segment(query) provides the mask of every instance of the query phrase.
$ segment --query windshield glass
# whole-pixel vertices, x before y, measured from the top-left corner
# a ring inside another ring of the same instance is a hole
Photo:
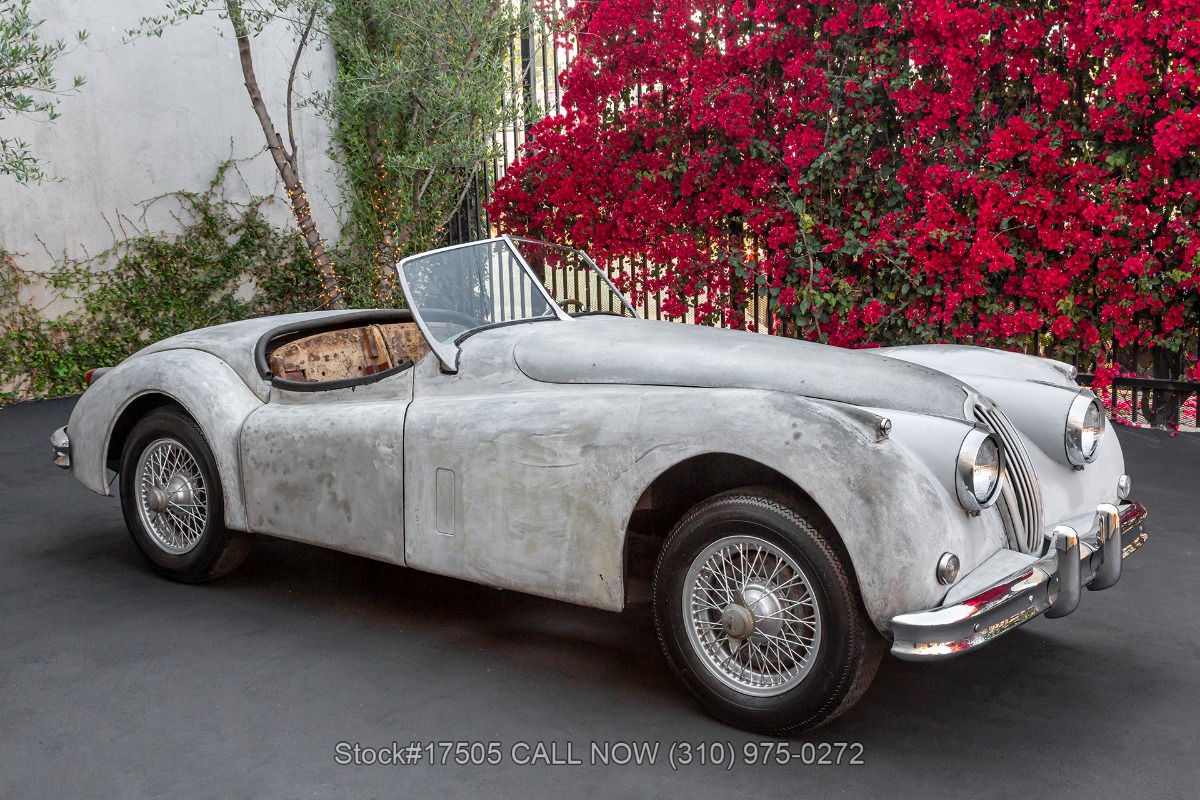
[[[612,286],[607,277],[584,252],[566,247],[527,239],[515,238],[513,240],[524,259],[546,288],[558,306],[572,316],[584,314],[612,314],[622,316],[637,317],[623,296]]]
[[[516,254],[503,240],[494,240],[435,251],[403,261],[400,268],[406,295],[411,309],[421,317],[433,338],[440,342],[449,342],[463,332],[492,324],[524,319],[556,316],[556,311],[532,277],[524,268]]]
[[[430,251],[401,261],[397,269],[409,306],[445,368],[456,369],[456,341],[468,332],[493,325],[526,320],[565,318],[587,314],[612,314],[635,317],[634,311],[593,262],[579,250],[536,241],[505,237]]]

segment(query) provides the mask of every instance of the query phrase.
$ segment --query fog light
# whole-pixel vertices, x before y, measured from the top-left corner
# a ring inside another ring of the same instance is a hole
[[[937,578],[939,582],[944,585],[952,584],[958,577],[960,569],[960,561],[958,556],[952,553],[946,552],[939,559],[937,566]]]
[[[1117,483],[1117,491],[1119,498],[1123,500],[1129,497],[1131,490],[1131,478],[1127,475],[1121,475]]]

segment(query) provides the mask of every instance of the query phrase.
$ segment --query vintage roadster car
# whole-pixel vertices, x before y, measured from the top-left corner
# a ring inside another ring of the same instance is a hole
[[[614,611],[649,600],[667,659],[705,708],[722,720],[755,731],[781,735],[819,725],[850,707],[866,691],[887,645],[901,659],[934,660],[970,651],[1040,614],[1061,618],[1076,609],[1083,589],[1108,589],[1121,577],[1123,559],[1145,542],[1144,508],[1130,501],[1121,448],[1095,395],[1075,384],[1073,368],[1048,359],[967,346],[916,346],[854,351],[751,333],[642,320],[592,261],[577,250],[507,236],[417,255],[397,265],[409,309],[313,313],[249,320],[198,330],[153,344],[109,370],[95,370],[66,427],[51,437],[57,462],[95,493],[109,494],[115,472],[128,531],[154,570],[191,583],[225,575],[243,561],[255,533],[288,538],[445,575]]]

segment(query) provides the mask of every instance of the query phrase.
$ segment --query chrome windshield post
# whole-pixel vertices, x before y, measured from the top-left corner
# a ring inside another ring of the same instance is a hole
[[[619,291],[613,283],[608,274],[597,265],[586,252],[579,251],[579,253],[608,286],[613,293],[619,298],[622,304],[631,314],[635,318],[641,318],[636,310],[622,292]]]

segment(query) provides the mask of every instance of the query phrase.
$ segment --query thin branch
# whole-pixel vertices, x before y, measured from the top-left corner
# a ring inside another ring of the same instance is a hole
[[[409,128],[415,127],[418,117],[419,112],[423,109],[423,105],[415,89],[410,91],[411,100],[412,98],[414,105],[412,116],[409,121]]]
[[[289,137],[290,153],[289,160],[295,160],[297,148],[294,134],[293,117],[293,106],[294,84],[300,59],[314,24],[318,8],[315,4],[303,29],[290,69],[287,83],[286,102],[286,121]]]
[[[463,188],[457,200],[453,205],[449,213],[445,215],[436,227],[440,229],[447,225],[462,204],[467,194],[478,171],[478,163],[467,173]]]
[[[435,168],[430,168],[427,173],[427,175],[415,198],[414,206],[419,208],[420,202],[432,179],[435,173]]]

